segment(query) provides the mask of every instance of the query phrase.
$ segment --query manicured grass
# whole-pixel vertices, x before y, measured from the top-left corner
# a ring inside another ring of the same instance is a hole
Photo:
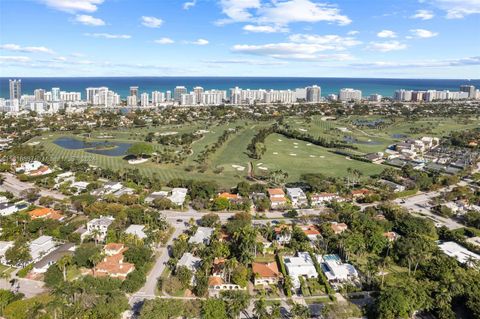
[[[346,157],[329,152],[328,149],[314,145],[307,145],[307,142],[287,138],[278,134],[273,134],[266,138],[266,144],[267,150],[262,159],[254,161],[254,169],[257,174],[267,173],[268,171],[281,170],[288,173],[288,181],[297,181],[302,174],[311,173],[321,173],[327,176],[338,177],[347,176],[347,168],[352,168],[357,169],[365,175],[370,175],[380,173],[385,167],[381,165],[374,164],[347,159]],[[262,171],[261,167],[268,168]]]

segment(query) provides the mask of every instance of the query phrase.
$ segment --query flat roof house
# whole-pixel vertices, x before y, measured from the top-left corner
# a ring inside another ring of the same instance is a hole
[[[71,243],[66,243],[59,246],[55,249],[46,255],[33,265],[32,271],[35,273],[45,273],[51,265],[55,264],[59,260],[64,256],[69,255],[73,255],[75,248],[75,244]]]
[[[271,202],[271,208],[273,209],[285,207],[287,203],[287,199],[286,199],[284,191],[280,188],[275,188],[271,189],[268,189],[267,191],[269,195],[269,198]]]
[[[480,255],[472,252],[460,245],[452,241],[447,242],[442,242],[438,244],[439,248],[447,255],[456,259],[459,263],[464,264],[468,266],[472,266],[473,265],[472,261],[480,261]]]
[[[98,231],[97,240],[101,241],[105,241],[104,240],[107,234],[108,228],[113,222],[114,218],[110,216],[101,216],[100,218],[96,218],[91,220],[87,223],[87,231],[82,234],[82,240],[86,237],[95,235],[95,232]]]
[[[291,279],[294,288],[300,288],[300,282],[299,277],[301,276],[307,278],[317,278],[318,276],[313,260],[308,252],[298,252],[296,256],[284,256],[284,264],[289,275]]]
[[[292,206],[296,208],[301,207],[308,205],[308,201],[306,195],[301,188],[286,188],[287,193],[292,203]]]
[[[346,263],[343,263],[338,255],[325,255],[320,259],[321,267],[323,272],[327,278],[331,283],[339,283],[350,282],[355,281],[358,277],[358,273],[354,266]]]
[[[210,238],[212,234],[214,229],[213,228],[205,227],[198,227],[197,232],[189,239],[189,243],[197,244],[201,244],[202,243],[206,245],[208,245],[210,241]]]
[[[32,258],[32,262],[36,262],[38,261],[44,256],[54,250],[56,244],[51,236],[47,236],[43,235],[32,241],[29,245],[30,254]]]

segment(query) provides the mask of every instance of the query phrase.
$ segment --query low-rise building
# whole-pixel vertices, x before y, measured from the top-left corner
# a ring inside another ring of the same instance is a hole
[[[101,262],[97,264],[93,273],[94,275],[99,277],[106,276],[123,280],[127,277],[128,274],[135,270],[135,265],[124,261],[124,252],[129,249],[122,244],[116,243],[110,243],[104,246],[104,251],[105,257]]]
[[[31,220],[40,219],[45,219],[62,220],[64,217],[61,213],[57,211],[50,208],[38,208],[28,212],[29,215]]]
[[[184,266],[185,267],[194,273],[195,273],[198,268],[200,267],[202,259],[194,256],[193,254],[187,252],[182,255],[182,256],[179,261],[178,260],[177,267],[178,267]]]
[[[340,234],[348,229],[348,225],[347,225],[344,223],[331,222],[331,227],[334,233],[338,235],[339,234]]]
[[[300,282],[299,277],[310,278],[317,278],[318,276],[313,260],[308,252],[298,252],[296,256],[284,256],[284,264],[288,273],[290,277],[294,288],[300,288]]]
[[[314,241],[318,239],[316,238],[321,234],[317,227],[314,225],[301,225],[300,228],[310,241]]]
[[[44,235],[39,237],[31,242],[30,241],[29,248],[32,262],[36,262],[40,260],[41,258],[49,253],[54,250],[56,246],[56,242],[53,239],[53,237]]]
[[[273,209],[282,208],[286,207],[287,203],[287,199],[286,199],[284,191],[280,188],[274,188],[272,189],[268,189],[269,198],[271,203],[271,208]]]
[[[3,202],[5,203],[0,203],[0,215],[3,216],[8,216],[13,214],[19,211],[18,206],[13,203]]]
[[[83,232],[81,236],[82,240],[87,237],[90,236],[94,237],[97,241],[104,241],[107,234],[108,228],[113,222],[114,218],[110,216],[101,216],[101,217],[90,220],[92,221],[87,222],[87,228],[86,232]]]
[[[76,246],[72,243],[66,243],[57,247],[52,251],[46,255],[33,265],[32,271],[35,273],[45,273],[51,265],[55,264],[59,260],[64,256],[69,255],[73,255]]]
[[[208,245],[210,242],[210,238],[214,230],[213,228],[207,227],[198,227],[198,228],[195,234],[189,239],[189,243],[196,244],[203,244]]]
[[[261,286],[276,285],[283,277],[282,273],[279,270],[276,262],[268,262],[264,263],[258,262],[252,262],[252,271],[254,275],[254,286]]]
[[[282,224],[274,228],[275,236],[275,241],[280,244],[282,245],[290,242],[292,234],[292,226],[290,225]]]
[[[7,263],[6,259],[5,258],[5,254],[8,249],[14,246],[14,242],[12,241],[0,241],[0,263],[6,265]]]
[[[304,207],[308,205],[308,201],[306,195],[301,188],[286,188],[287,194],[291,201],[293,207],[295,208]]]
[[[379,179],[379,183],[387,187],[394,192],[401,192],[406,190],[406,187],[402,185],[392,182],[388,180],[381,179],[380,181]]]
[[[347,282],[355,282],[358,278],[358,273],[354,266],[347,263],[343,263],[338,255],[324,255],[320,260],[322,270],[325,275],[330,283],[334,284],[334,286],[339,286],[337,284],[341,284]]]
[[[321,193],[315,193],[310,196],[311,206],[316,207],[324,205],[327,203],[334,201],[342,201],[341,197],[334,193],[328,193],[325,192]]]
[[[137,225],[133,224],[129,226],[125,231],[126,234],[132,235],[138,238],[143,240],[144,239],[148,237],[144,231],[145,226],[143,225]]]
[[[452,241],[447,242],[439,242],[438,246],[445,254],[456,259],[459,263],[464,264],[468,266],[472,266],[474,262],[480,262],[480,255],[472,252],[460,245]]]
[[[173,188],[169,197],[168,198],[171,202],[178,206],[182,206],[184,204],[188,191],[188,189],[186,188]]]

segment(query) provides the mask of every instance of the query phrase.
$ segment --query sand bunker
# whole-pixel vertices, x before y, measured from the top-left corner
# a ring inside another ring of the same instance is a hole
[[[143,163],[148,161],[150,159],[146,158],[142,158],[140,159],[134,159],[128,160],[128,163],[134,165]]]
[[[278,152],[274,152],[271,154],[275,155],[278,155]]]
[[[167,132],[166,132],[158,134],[161,136],[167,136],[174,135],[178,134],[178,132],[173,131]]]
[[[245,167],[243,166],[233,164],[232,167],[233,168],[234,168],[239,171],[244,171],[245,169]]]
[[[268,168],[264,167],[257,167],[261,170],[268,170]]]
[[[297,156],[297,154],[293,153],[288,154],[292,156]]]

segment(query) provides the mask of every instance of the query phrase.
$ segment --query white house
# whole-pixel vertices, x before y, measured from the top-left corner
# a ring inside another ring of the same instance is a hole
[[[0,263],[4,264],[8,264],[7,263],[5,259],[5,254],[8,249],[14,246],[14,242],[12,241],[0,241]]]
[[[188,192],[187,188],[174,188],[171,190],[171,194],[168,198],[171,202],[178,206],[180,206],[184,204],[186,196]]]
[[[32,262],[36,262],[40,260],[41,258],[55,249],[56,244],[52,237],[43,235],[36,239],[31,242],[30,242],[29,246],[30,254],[32,258]]]
[[[327,278],[331,283],[339,283],[352,282],[358,279],[358,273],[354,266],[347,263],[343,263],[338,255],[324,255],[320,261],[322,270]]]
[[[125,231],[125,233],[128,234],[136,236],[138,238],[143,240],[143,239],[147,238],[147,236],[143,230],[144,230],[145,226],[143,225],[139,225],[131,224]]]
[[[43,165],[41,162],[37,161],[34,161],[30,162],[23,163],[18,167],[16,168],[16,172],[20,172],[22,171],[25,173],[29,173],[29,172],[38,170],[39,168],[43,166]]]
[[[103,242],[107,234],[108,228],[113,222],[114,218],[110,216],[101,216],[100,218],[96,218],[91,220],[92,221],[87,222],[87,231],[82,234],[81,237],[83,241],[84,237],[96,235],[98,240]],[[98,234],[95,233],[98,232]]]
[[[334,200],[339,201],[341,200],[341,197],[334,193],[315,193],[310,196],[311,204],[313,206],[320,206],[326,204],[326,203],[334,201]]]
[[[177,264],[177,268],[183,266],[187,268],[194,273],[200,267],[201,263],[201,258],[196,257],[191,254],[191,253],[185,252],[180,259]]]
[[[71,243],[66,243],[59,246],[55,249],[46,255],[34,264],[32,271],[35,273],[45,273],[51,265],[55,264],[59,260],[66,255],[72,255],[75,250],[75,244]]]
[[[284,256],[284,264],[289,275],[292,281],[293,287],[296,288],[300,288],[300,282],[299,277],[301,276],[307,278],[317,278],[318,276],[313,260],[308,252],[298,252],[296,256]]]
[[[206,245],[208,245],[210,241],[210,238],[214,230],[213,228],[205,227],[198,227],[197,232],[189,239],[189,243],[197,244],[201,244],[202,243]]]
[[[308,203],[306,195],[301,188],[286,188],[287,194],[291,201],[293,207],[299,207],[306,206]]]
[[[442,242],[438,244],[439,248],[447,255],[456,259],[460,263],[470,266],[473,264],[472,261],[480,262],[480,255],[472,252],[460,245],[452,241],[447,242]]]
[[[0,215],[3,216],[8,216],[12,214],[17,212],[19,210],[17,206],[15,204],[11,203],[0,203]]]
[[[406,187],[402,185],[386,180],[382,180],[384,179],[380,180],[379,179],[379,184],[380,183],[385,186],[392,190],[394,192],[401,192],[406,190]]]

